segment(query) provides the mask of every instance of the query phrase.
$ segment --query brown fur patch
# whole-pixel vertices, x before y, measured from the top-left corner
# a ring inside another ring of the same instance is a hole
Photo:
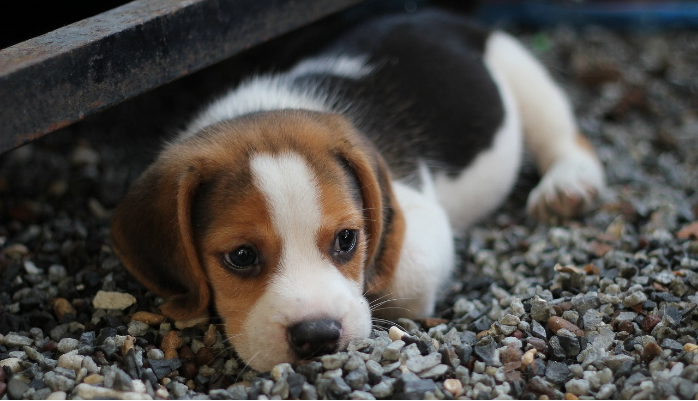
[[[383,278],[390,279],[397,265],[404,229],[402,215],[390,189],[387,169],[368,142],[341,116],[302,111],[279,111],[245,116],[211,126],[196,136],[167,147],[158,159],[135,184],[114,215],[112,232],[115,248],[128,269],[152,291],[171,298],[162,311],[178,319],[194,317],[206,309],[212,291],[218,313],[224,318],[229,336],[238,334],[249,310],[262,295],[280,257],[281,240],[275,232],[263,196],[251,183],[249,158],[257,154],[298,153],[306,159],[318,178],[323,221],[317,240],[322,252],[330,252],[337,231],[347,228],[362,230],[355,258],[337,267],[346,277],[359,282],[367,265],[378,270]],[[244,244],[254,245],[259,250],[261,269],[257,276],[244,277],[233,272],[222,264],[222,255]],[[383,236],[384,208],[389,206],[392,217],[390,230]],[[353,180],[360,188],[362,205],[357,205],[351,194]],[[346,165],[356,177],[347,178]]]
[[[252,188],[245,191],[245,196],[231,203],[228,194],[229,188],[222,185],[212,191],[209,204],[215,205],[216,214],[204,237],[199,242],[199,249],[212,291],[217,311],[224,321],[227,335],[232,336],[238,335],[247,316],[252,307],[263,294],[271,277],[275,272],[280,258],[281,240],[274,231],[272,222],[262,194]],[[260,274],[253,276],[240,275],[223,263],[223,256],[243,245],[252,245],[257,250],[260,261]]]
[[[385,198],[387,199],[385,207],[389,209],[390,219],[386,224],[378,253],[372,266],[368,267],[372,270],[366,284],[368,294],[378,294],[385,289],[391,281],[396,273],[403,244],[406,226],[405,220],[401,209],[392,191],[390,184],[390,177],[386,166],[381,163],[379,173],[379,180]]]

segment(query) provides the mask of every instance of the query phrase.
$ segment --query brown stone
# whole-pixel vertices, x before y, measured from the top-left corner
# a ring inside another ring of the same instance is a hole
[[[598,257],[602,257],[611,250],[615,248],[614,247],[610,245],[603,243],[595,241],[592,241],[589,246],[589,250]]]
[[[0,382],[0,398],[4,397],[4,396],[7,391],[7,384],[3,382]]]
[[[538,351],[534,348],[527,351],[522,355],[521,362],[521,368],[524,369],[529,365],[534,362],[535,356],[537,352]]]
[[[698,239],[698,221],[695,221],[685,226],[677,233],[677,237],[683,239]]]
[[[645,346],[642,352],[642,357],[649,362],[650,361],[651,361],[662,352],[662,350],[660,346],[654,342],[650,342],[645,345]]]
[[[657,324],[661,321],[661,317],[657,315],[647,315],[643,320],[641,324],[642,329],[647,332],[650,333]]]
[[[122,356],[126,356],[129,350],[134,349],[135,345],[135,338],[129,335],[125,337],[125,339],[121,348]]]
[[[592,264],[587,264],[581,269],[588,275],[600,275],[600,270],[596,265]]]
[[[156,326],[164,322],[166,318],[165,316],[144,311],[138,311],[132,316],[131,320],[139,321],[147,324],[150,326]]]
[[[555,334],[561,329],[566,329],[571,332],[577,336],[583,336],[584,334],[580,328],[574,324],[560,317],[554,316],[549,318],[548,323],[551,329]]]
[[[208,365],[213,361],[218,353],[213,349],[209,347],[204,346],[199,349],[194,358],[194,362],[199,366]]]
[[[683,347],[684,351],[688,353],[691,352],[698,352],[698,345],[691,343],[685,343]]]
[[[578,400],[579,398],[575,395],[571,393],[565,393],[564,399],[567,400]]]
[[[502,370],[505,374],[511,371],[516,370],[520,368],[522,364],[520,360],[519,361],[511,362],[504,364]]]
[[[92,374],[84,378],[84,383],[91,384],[89,385],[94,385],[105,382],[104,381],[104,376],[97,374]]]
[[[421,323],[424,328],[432,328],[437,326],[440,324],[448,323],[449,321],[446,319],[439,318],[435,318],[431,317],[433,318],[427,318],[423,319]]]
[[[665,286],[657,282],[653,282],[652,285],[655,290],[661,292],[667,292],[669,291],[668,287]]]
[[[510,371],[505,373],[506,380],[512,382],[521,382],[521,373],[518,369],[516,370]]]
[[[195,355],[191,349],[188,345],[183,345],[179,350],[179,356],[182,360],[187,361],[191,361],[193,360]]]
[[[509,345],[507,348],[500,352],[500,359],[502,363],[506,364],[512,362],[521,362],[522,354],[520,349],[513,345]]]
[[[169,359],[178,358],[178,353],[176,349],[167,349],[162,351],[164,351],[164,359]]]
[[[102,351],[96,351],[93,356],[93,358],[98,365],[102,365],[102,366],[106,365],[110,365]]]
[[[69,314],[76,316],[77,314],[76,310],[68,300],[64,298],[56,298],[53,302],[53,310],[58,322],[61,322],[66,315]]]
[[[635,330],[635,327],[632,322],[626,321],[622,321],[624,322],[619,323],[618,328],[619,331],[624,331],[628,333],[629,334],[634,334]]]
[[[179,369],[182,376],[188,379],[193,379],[198,373],[198,369],[197,365],[193,362],[190,361],[183,364],[183,366]]]
[[[463,386],[461,381],[457,379],[446,379],[443,383],[444,389],[445,389],[449,392],[455,397],[456,397],[460,396],[463,392]]]
[[[584,274],[584,272],[582,269],[578,268],[575,266],[567,265],[569,266],[564,266],[558,263],[554,266],[554,270],[560,272],[572,274]]]
[[[6,380],[6,373],[4,369],[2,368],[0,368],[0,383],[4,383]]]
[[[204,337],[203,342],[206,347],[211,347],[215,344],[217,337],[217,330],[215,326],[211,324],[208,329]]]
[[[539,352],[543,353],[547,353],[548,349],[548,345],[547,345],[546,341],[536,337],[530,337],[527,339],[527,343],[529,344],[535,349]]]
[[[161,343],[161,348],[163,351],[170,350],[176,350],[180,348],[183,344],[183,340],[179,336],[178,332],[172,330],[166,335],[164,337]]]
[[[549,387],[545,381],[538,377],[534,377],[533,379],[528,381],[528,389],[536,393],[542,394],[541,398],[544,396],[548,397],[547,399],[555,397],[555,392]]]

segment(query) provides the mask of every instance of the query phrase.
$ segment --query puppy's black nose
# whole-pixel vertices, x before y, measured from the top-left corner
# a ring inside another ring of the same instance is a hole
[[[299,358],[305,358],[313,356],[323,355],[337,351],[342,331],[341,323],[337,320],[326,318],[326,319],[306,321],[300,322],[288,328],[288,338],[292,349]]]

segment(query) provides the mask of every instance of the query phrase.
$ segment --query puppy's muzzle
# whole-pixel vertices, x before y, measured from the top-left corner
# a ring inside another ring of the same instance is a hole
[[[302,359],[310,357],[332,353],[337,351],[342,333],[342,326],[340,322],[334,319],[326,318],[326,319],[303,321],[295,324],[288,328],[288,337],[291,348],[298,357]]]

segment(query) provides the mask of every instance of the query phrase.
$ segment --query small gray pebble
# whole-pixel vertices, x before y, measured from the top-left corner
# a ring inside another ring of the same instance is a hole
[[[371,388],[371,393],[377,398],[386,398],[392,395],[394,391],[393,379],[384,378],[381,382]]]
[[[75,387],[75,381],[66,377],[62,375],[57,374],[54,372],[47,372],[44,376],[44,381],[49,388],[54,392],[58,391],[69,392]]]
[[[164,358],[164,353],[161,349],[153,348],[147,352],[147,358],[150,359],[159,360],[163,360]]]
[[[356,339],[352,339],[349,343],[347,347],[348,352],[355,351],[362,351],[372,346],[374,342],[372,339],[366,338],[360,338]]]
[[[385,349],[383,353],[383,359],[390,361],[394,361],[398,360],[400,355],[400,351],[405,347],[405,342],[401,340],[397,340],[388,345]]]
[[[220,400],[235,399],[231,393],[225,389],[212,389],[214,390],[210,390],[208,395],[211,400]],[[246,396],[245,399],[247,398]]]
[[[31,346],[34,342],[31,338],[24,336],[16,334],[7,334],[4,338],[3,343],[8,347],[12,347]]]
[[[28,391],[30,387],[23,381],[17,378],[9,380],[7,384],[7,391],[10,399],[14,399],[17,400],[22,399],[23,395]]]
[[[182,399],[186,397],[189,389],[188,388],[185,384],[174,381],[170,383],[172,383],[171,392],[172,396],[176,399]]]
[[[336,397],[344,397],[350,393],[351,393],[352,389],[341,377],[333,377],[331,381],[329,388],[330,392]]]
[[[347,371],[352,371],[356,370],[365,366],[365,363],[363,358],[359,356],[361,354],[354,353],[350,353],[348,359],[344,365],[344,370]]]
[[[345,382],[354,390],[361,390],[368,381],[368,374],[366,370],[355,370],[350,372],[346,375],[344,377]]]
[[[415,356],[408,358],[405,365],[411,372],[418,373],[431,368],[437,365],[441,362],[442,355],[438,353],[435,353],[424,356]]]
[[[302,399],[313,400],[319,399],[318,398],[318,392],[315,387],[311,385],[308,383],[304,383],[302,387]]]
[[[238,385],[232,385],[227,388],[227,391],[230,395],[230,399],[237,400],[246,400],[248,399],[248,395],[246,390],[244,386]]]
[[[337,369],[342,367],[348,358],[347,353],[338,353],[325,355],[320,358],[324,368],[327,370],[332,370]]]
[[[631,307],[645,302],[646,300],[647,302],[647,297],[645,293],[641,291],[636,291],[626,296],[623,300],[624,304]]]
[[[376,398],[370,393],[369,392],[356,390],[357,391],[353,391],[349,396],[349,399],[354,400],[375,400]]]
[[[517,326],[520,322],[520,318],[516,316],[511,314],[505,314],[500,320],[499,318],[499,322],[503,325],[513,326]]]
[[[272,396],[279,396],[283,399],[287,399],[289,395],[290,386],[289,386],[288,382],[284,379],[281,380],[277,381],[273,386],[270,392],[271,397]]]
[[[565,389],[569,392],[577,396],[583,396],[588,394],[590,387],[588,381],[583,379],[572,379],[565,384]]]
[[[58,343],[57,348],[59,352],[64,354],[74,350],[77,350],[79,346],[80,345],[78,340],[71,338],[64,338]]]

